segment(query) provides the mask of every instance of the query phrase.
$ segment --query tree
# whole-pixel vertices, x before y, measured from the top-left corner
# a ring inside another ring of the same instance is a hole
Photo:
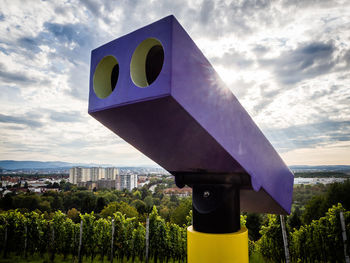
[[[66,191],[70,191],[72,188],[72,184],[63,180],[60,181],[60,187],[58,187],[62,190],[66,192]]]
[[[166,220],[166,221],[170,221],[170,209],[166,206],[162,207],[161,207],[159,211],[160,216]]]
[[[189,213],[189,212],[192,208],[192,200],[189,198],[185,198],[180,201],[180,203],[175,209],[172,213],[170,217],[171,222],[182,226],[182,225],[186,224],[186,217]]]
[[[12,195],[11,193],[7,193],[1,200],[1,206],[4,210],[8,210],[13,208],[13,200]]]
[[[61,197],[57,194],[54,197],[53,202],[51,204],[52,209],[56,211],[59,210],[63,210],[63,202]]]
[[[98,196],[97,201],[95,212],[100,213],[102,210],[106,205],[106,199],[105,201],[104,197],[99,197]]]
[[[136,208],[138,213],[141,214],[143,214],[147,212],[147,210],[145,202],[144,202],[141,200],[135,200],[131,203],[131,207],[132,206]]]
[[[175,195],[171,195],[170,197],[170,201],[176,203],[178,203],[178,197]]]
[[[118,211],[118,204],[117,202],[113,202],[109,204],[100,212],[100,216],[104,217],[102,218],[107,218],[112,216],[114,213]]]
[[[82,196],[81,209],[82,212],[86,212],[89,213],[93,211],[96,206],[96,197],[93,193],[89,192],[81,192]]]
[[[315,196],[305,205],[305,210],[302,217],[303,224],[310,224],[313,220],[321,218],[328,210],[332,205],[336,205],[338,203],[342,203],[345,209],[350,209],[350,194],[349,196],[350,188],[350,180],[347,180],[343,183],[334,183],[329,186],[324,194]],[[321,190],[325,190],[322,187]]]
[[[137,210],[133,207],[124,202],[120,202],[119,205],[118,211],[125,215],[128,218],[137,217],[138,215],[138,214]]]
[[[74,223],[79,223],[80,221],[80,212],[75,208],[71,208],[73,209],[68,210],[67,215],[67,217],[71,219]]]
[[[141,192],[141,199],[143,200],[148,196],[152,194],[151,191],[146,187],[148,186],[144,186],[138,190]]]
[[[327,205],[327,208],[331,207],[334,205],[338,205],[336,204],[341,203],[344,208],[348,210],[350,210],[350,193],[349,195],[350,189],[350,180],[346,180],[345,182],[341,183],[334,183],[330,185],[328,189],[325,197]],[[327,210],[326,208],[325,213]]]
[[[49,201],[41,201],[39,204],[39,210],[42,212],[46,212],[44,211],[49,212],[51,211],[51,205]]]
[[[133,207],[124,202],[119,202],[121,203],[115,202],[113,202],[109,204],[101,211],[100,215],[104,218],[108,218],[106,217],[111,216],[116,212],[119,212],[124,215],[128,218],[137,217],[138,215],[138,214],[137,210]]]
[[[300,207],[296,207],[292,214],[289,216],[287,222],[291,229],[299,229],[302,224],[301,217],[301,212],[299,208]]]
[[[310,224],[312,220],[320,218],[327,210],[327,204],[326,199],[324,195],[317,195],[319,196],[315,196],[306,204],[305,209],[302,216],[302,220],[304,224]]]
[[[28,210],[26,211],[32,211],[39,208],[40,197],[35,194],[31,193],[26,193],[26,194],[15,196],[13,199],[13,207],[18,208],[24,208]]]
[[[144,201],[146,205],[147,212],[151,212],[154,204],[152,196],[146,196],[144,200]]]
[[[137,190],[133,192],[133,197],[136,199],[141,199],[142,197],[141,192],[138,190]]]
[[[247,227],[249,231],[248,232],[250,239],[254,241],[258,240],[261,236],[261,234],[259,233],[262,223],[262,221],[263,219],[261,214],[253,213],[249,213],[247,214],[246,223],[246,227]]]

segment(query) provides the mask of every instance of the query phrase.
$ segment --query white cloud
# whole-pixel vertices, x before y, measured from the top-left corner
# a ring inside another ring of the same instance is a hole
[[[90,51],[98,46],[170,14],[174,14],[210,61],[226,83],[289,164],[344,164],[350,162],[350,155],[345,153],[350,151],[349,138],[340,124],[350,122],[350,71],[350,4],[346,1],[257,1],[253,0],[231,1],[184,0],[148,1],[101,1],[74,0],[65,2],[4,0],[0,2],[0,159],[17,159],[60,160],[74,162],[97,162],[124,165],[151,164],[150,160],[101,125],[87,114],[88,86]],[[327,129],[319,123],[327,123]]]

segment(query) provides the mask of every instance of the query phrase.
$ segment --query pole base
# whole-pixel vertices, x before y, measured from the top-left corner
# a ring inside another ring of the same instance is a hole
[[[217,234],[204,233],[195,231],[191,225],[187,229],[187,243],[188,263],[230,263],[234,262],[241,263],[249,263],[248,246],[248,232],[247,228],[243,227],[238,231],[233,233]]]

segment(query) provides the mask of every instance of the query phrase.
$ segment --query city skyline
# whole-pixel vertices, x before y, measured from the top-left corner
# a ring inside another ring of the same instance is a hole
[[[155,165],[155,163],[90,117],[87,112],[89,66],[91,50],[108,42],[173,13],[186,30],[280,155],[287,165],[350,165],[350,38],[350,4],[345,1],[299,1],[293,4],[289,1],[183,1],[130,1],[115,3],[108,1],[81,1],[75,0],[63,3],[6,1],[0,2],[0,160],[11,160],[64,161],[74,163],[94,163],[130,166]]]

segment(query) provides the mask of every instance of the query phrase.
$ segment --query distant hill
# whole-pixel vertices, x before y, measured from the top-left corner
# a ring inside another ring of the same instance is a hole
[[[328,178],[332,177],[337,178],[350,178],[350,173],[343,172],[325,171],[319,171],[317,172],[294,172],[294,175],[297,179],[297,177],[306,178]]]
[[[97,164],[86,164],[78,163],[58,162],[60,161],[54,162],[28,161],[19,161],[7,160],[4,160],[0,161],[0,166],[2,169],[9,170],[18,170],[23,169],[27,170],[34,169],[68,169],[75,166],[84,166],[88,167],[99,166],[105,167],[106,166],[110,166],[112,165],[108,165],[104,164],[105,165]]]
[[[294,165],[288,167],[294,172],[312,173],[317,172],[338,172],[349,173],[350,171],[350,165],[322,165],[318,166],[300,165]]]
[[[25,170],[38,169],[36,170],[43,169],[68,169],[75,166],[94,167],[109,167],[114,165],[108,164],[96,164],[92,163],[88,164],[84,163],[72,163],[56,161],[47,162],[35,161],[24,161],[4,160],[0,160],[0,168],[7,170],[21,170],[21,169]],[[306,173],[323,172],[339,172],[350,173],[350,165],[330,165],[318,166],[298,165],[288,166],[294,172]],[[152,168],[156,169],[161,167],[149,165],[150,166],[142,166],[118,167],[124,169],[145,168]]]
[[[0,169],[7,170],[28,170],[26,171],[33,170],[66,170],[76,166],[87,167],[115,167],[115,165],[108,164],[84,163],[74,163],[55,161],[46,162],[36,161],[24,161],[4,160],[0,160]],[[125,170],[132,169],[130,170],[143,168],[146,169],[155,169],[155,170],[159,169],[163,170],[163,168],[155,165],[150,165],[138,166],[119,166],[117,167]]]

